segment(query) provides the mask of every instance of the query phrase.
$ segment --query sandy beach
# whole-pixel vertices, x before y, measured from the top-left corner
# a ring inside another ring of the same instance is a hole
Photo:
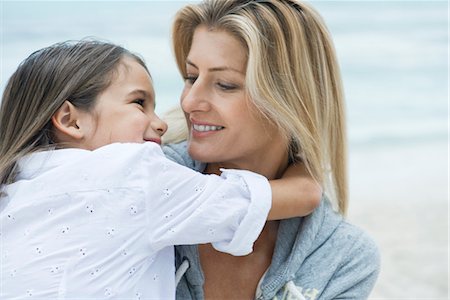
[[[448,219],[449,208],[448,203],[448,162],[447,141],[425,143],[358,150],[352,152],[350,158],[350,178],[351,202],[348,216],[349,220],[365,229],[379,245],[382,261],[382,268],[378,281],[370,299],[448,299],[448,269],[449,265],[448,256],[448,230],[449,226]]]

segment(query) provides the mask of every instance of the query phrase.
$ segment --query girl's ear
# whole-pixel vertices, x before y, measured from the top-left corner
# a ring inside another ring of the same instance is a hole
[[[81,116],[82,112],[78,109],[70,102],[66,100],[63,104],[54,114],[51,119],[51,120],[56,132],[55,131],[56,136],[59,140],[63,142],[76,141],[82,140],[85,134],[79,126]]]

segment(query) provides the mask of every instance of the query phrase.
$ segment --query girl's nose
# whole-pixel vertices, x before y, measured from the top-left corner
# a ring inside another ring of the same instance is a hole
[[[166,122],[165,122],[155,115],[154,119],[152,120],[151,125],[152,129],[157,132],[160,136],[163,136],[165,132],[166,132],[168,127]]]

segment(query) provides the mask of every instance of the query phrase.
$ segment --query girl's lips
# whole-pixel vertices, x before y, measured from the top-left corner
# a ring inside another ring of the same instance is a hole
[[[143,139],[147,142],[153,142],[158,144],[161,145],[161,139],[157,138],[153,138],[149,139]]]

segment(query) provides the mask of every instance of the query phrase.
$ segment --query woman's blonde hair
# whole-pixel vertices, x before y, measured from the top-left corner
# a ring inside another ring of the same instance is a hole
[[[198,4],[188,5],[180,10],[176,15],[173,28],[173,45],[178,67],[183,76],[186,76],[186,59],[190,49],[195,29],[201,25],[213,31],[225,31],[239,40],[248,52],[246,75],[246,89],[260,112],[280,128],[280,132],[291,141],[290,149],[291,159],[303,161],[311,174],[322,186],[327,194],[337,200],[339,211],[344,215],[347,208],[346,135],[343,91],[339,69],[331,36],[319,14],[312,8],[303,2],[290,0],[206,0]]]

